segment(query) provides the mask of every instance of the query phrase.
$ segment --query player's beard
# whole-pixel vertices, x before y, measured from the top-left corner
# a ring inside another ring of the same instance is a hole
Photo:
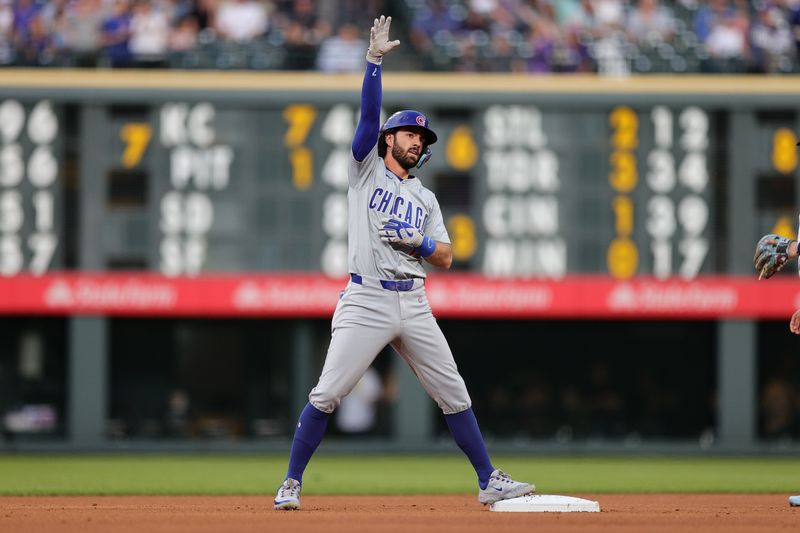
[[[396,144],[392,148],[392,156],[405,170],[409,170],[415,166],[419,159],[419,156],[409,152],[402,149]]]

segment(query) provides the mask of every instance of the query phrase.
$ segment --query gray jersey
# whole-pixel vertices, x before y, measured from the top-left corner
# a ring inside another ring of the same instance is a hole
[[[341,295],[332,320],[332,337],[320,379],[309,395],[309,400],[314,407],[326,413],[332,412],[352,389],[383,347],[390,344],[408,364],[423,386],[445,414],[458,413],[471,407],[471,400],[458,370],[451,351],[432,313],[422,279],[425,274],[420,258],[410,255],[411,250],[384,243],[378,233],[383,217],[394,216],[412,224],[425,234],[439,242],[450,243],[435,195],[414,178],[402,180],[387,169],[375,146],[361,163],[351,157],[348,174],[350,188],[348,194],[349,272],[363,277],[351,280]],[[379,280],[417,279],[411,285],[401,290],[387,289]]]
[[[412,250],[407,246],[387,244],[381,240],[378,233],[383,218],[390,216],[401,219],[413,225],[424,234],[439,242],[450,243],[438,202],[434,194],[416,178],[401,180],[385,166],[384,160],[377,154],[377,143],[361,163],[351,156],[348,171],[349,187],[348,196],[348,264],[350,273],[387,280],[422,278],[426,277],[421,258],[410,255]]]

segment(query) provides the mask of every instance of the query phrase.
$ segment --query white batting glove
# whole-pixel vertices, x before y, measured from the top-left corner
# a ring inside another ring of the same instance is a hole
[[[382,241],[391,244],[402,244],[413,248],[412,255],[418,254],[423,257],[428,257],[436,250],[436,241],[425,235],[412,225],[402,220],[395,218],[386,217],[381,220],[382,228],[378,231]]]
[[[400,40],[389,41],[389,31],[392,17],[385,17],[382,15],[379,19],[375,18],[373,27],[370,30],[370,42],[366,57],[367,61],[376,65],[380,65],[382,61],[382,57],[400,44]]]

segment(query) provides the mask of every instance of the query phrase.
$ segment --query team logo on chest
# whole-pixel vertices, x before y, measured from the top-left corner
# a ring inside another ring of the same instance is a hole
[[[372,193],[369,202],[369,208],[383,214],[396,216],[413,225],[419,230],[423,230],[428,217],[428,214],[423,207],[399,195],[395,195],[393,192],[377,187]]]

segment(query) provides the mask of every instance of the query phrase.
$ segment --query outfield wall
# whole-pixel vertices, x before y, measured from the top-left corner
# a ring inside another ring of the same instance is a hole
[[[438,197],[455,250],[452,273],[431,272],[428,287],[432,304],[471,391],[484,432],[495,447],[513,449],[670,449],[744,451],[792,449],[800,431],[800,378],[787,321],[800,302],[800,285],[789,268],[770,281],[755,281],[752,264],[753,245],[763,233],[797,234],[797,78],[648,77],[624,79],[498,75],[385,74],[383,111],[414,107],[426,112],[440,140],[421,176]],[[346,161],[358,111],[360,76],[278,73],[4,70],[0,82],[0,408],[3,429],[0,449],[201,447],[283,449],[324,359],[331,310],[346,279]],[[398,358],[386,352],[375,363],[380,391],[372,394],[377,416],[366,433],[331,428],[342,447],[436,449],[449,440],[441,417]]]

